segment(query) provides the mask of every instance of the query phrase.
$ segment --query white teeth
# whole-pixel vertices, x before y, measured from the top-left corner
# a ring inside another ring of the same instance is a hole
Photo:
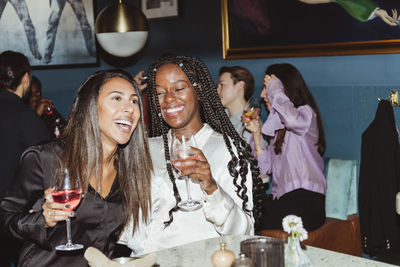
[[[129,125],[127,126],[132,126],[132,122],[125,120],[116,120],[113,122],[120,124]]]
[[[177,112],[183,110],[183,106],[179,106],[181,107],[170,108],[166,109],[167,114],[168,113],[172,113]]]

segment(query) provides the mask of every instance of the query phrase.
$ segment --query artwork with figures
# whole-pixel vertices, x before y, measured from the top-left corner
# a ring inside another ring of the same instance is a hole
[[[340,55],[365,54],[400,53],[400,25],[399,21],[400,1],[396,0],[288,0],[284,1],[266,0],[222,0],[223,33],[224,57],[229,59],[259,57],[327,56]]]
[[[75,64],[93,64],[97,62],[94,32],[94,19],[93,0],[0,0],[0,35],[2,40],[0,43],[0,51],[11,50],[21,52],[27,56],[32,66],[45,66]]]
[[[142,5],[142,11],[148,19],[155,18],[178,16],[178,0],[143,0],[141,1]]]

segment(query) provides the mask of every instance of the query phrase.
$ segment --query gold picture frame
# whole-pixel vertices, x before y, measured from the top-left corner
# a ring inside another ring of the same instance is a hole
[[[235,46],[230,39],[230,32],[233,30],[230,28],[229,17],[232,16],[230,9],[231,0],[221,0],[222,22],[223,59],[269,58],[290,57],[338,56],[345,55],[378,54],[400,53],[400,27],[398,30],[399,34],[398,38],[392,39],[378,40],[339,42],[305,44],[275,45],[254,45],[250,44],[245,46]],[[344,11],[342,16],[348,16]],[[316,7],[320,5],[312,5]],[[355,23],[359,23],[357,20]],[[379,22],[374,22],[377,23],[383,23]]]

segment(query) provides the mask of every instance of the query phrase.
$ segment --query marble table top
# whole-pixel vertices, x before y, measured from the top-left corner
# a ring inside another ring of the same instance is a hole
[[[157,252],[156,262],[162,267],[170,266],[173,267],[212,267],[211,256],[214,252],[220,248],[219,244],[224,241],[227,245],[227,249],[231,250],[238,257],[240,250],[240,242],[247,239],[255,237],[253,236],[222,236],[220,237],[214,238],[188,244]],[[314,267],[324,266],[331,267],[350,267],[395,266],[363,258],[335,252],[310,246],[307,246],[305,251],[312,261]]]

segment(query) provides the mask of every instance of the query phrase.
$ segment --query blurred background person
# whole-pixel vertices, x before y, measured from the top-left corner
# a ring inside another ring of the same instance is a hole
[[[243,112],[247,106],[254,93],[254,78],[250,71],[243,67],[239,66],[225,66],[220,68],[219,73],[219,77],[217,91],[223,106],[226,110],[229,118],[236,131],[249,143],[251,133],[247,130],[245,128],[242,122],[241,117]]]
[[[60,134],[66,123],[65,119],[62,116],[56,109],[53,104],[51,99],[42,96],[42,85],[40,81],[36,76],[32,76],[31,89],[24,99],[24,103],[30,106],[44,121],[46,125],[49,130],[50,134],[57,138]]]
[[[325,223],[325,207],[326,179],[323,174],[324,164],[322,156],[325,150],[325,136],[321,116],[317,105],[303,78],[298,70],[291,64],[284,63],[271,65],[267,68],[264,80],[264,88],[260,94],[270,112],[266,121],[261,128],[260,120],[256,118],[251,120],[243,115],[243,119],[247,129],[253,133],[254,141],[253,148],[257,156],[259,168],[262,174],[272,174],[272,196],[269,195],[263,206],[261,224],[256,226],[256,230],[273,229],[282,229],[282,219],[287,215],[296,215],[302,218],[303,224],[307,231],[315,230]],[[269,144],[265,148],[261,142],[262,134],[269,138]]]
[[[22,152],[28,147],[47,140],[52,139],[42,119],[30,108],[23,104],[22,98],[29,92],[31,80],[31,68],[28,59],[21,53],[10,51],[6,51],[0,54],[0,155],[0,174],[1,179],[0,188],[0,200],[5,195],[12,181],[18,166]],[[15,258],[19,251],[18,246],[15,241],[7,239],[1,232],[0,240],[2,255],[0,258],[0,266],[9,266],[11,261],[16,262]]]

